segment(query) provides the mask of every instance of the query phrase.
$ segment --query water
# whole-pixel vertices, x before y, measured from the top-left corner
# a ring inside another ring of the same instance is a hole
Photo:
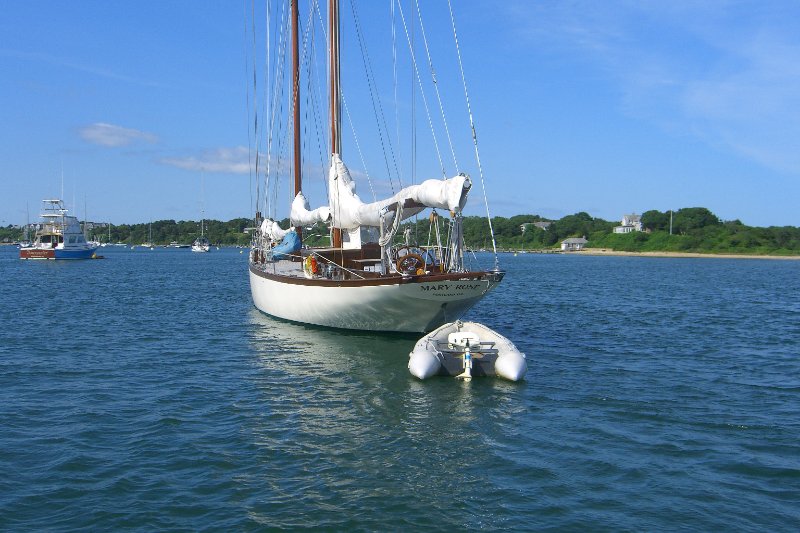
[[[347,530],[472,529],[791,531],[800,528],[800,261],[629,258],[526,255],[501,257],[507,280],[469,318],[486,323],[512,339],[529,357],[528,379],[520,384],[480,378],[466,384],[446,377],[419,382],[407,374],[406,364],[415,336],[342,333],[279,322],[257,312],[250,302],[245,255],[230,249],[195,255],[186,250],[104,250],[107,260],[66,263],[18,261],[15,249],[0,249],[0,530],[260,530],[273,527]]]

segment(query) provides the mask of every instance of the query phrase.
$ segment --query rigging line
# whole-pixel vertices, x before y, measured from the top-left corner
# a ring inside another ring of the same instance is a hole
[[[371,193],[373,197],[373,201],[378,201],[374,190],[372,180],[367,167],[363,153],[361,149],[359,139],[351,116],[349,110],[344,92],[341,90],[340,95],[341,99],[354,139],[367,180]],[[327,43],[327,34],[325,31],[325,27],[322,20],[321,12],[318,10],[319,17],[323,35]],[[326,189],[327,187],[327,180],[326,182]]]
[[[317,44],[316,32],[313,31],[313,11],[319,12],[318,0],[314,0],[311,9],[312,14],[309,18],[309,30],[311,33],[311,50],[310,55],[317,59],[313,61],[309,59],[309,69],[308,90],[310,97],[311,105],[314,117],[314,130],[317,142],[317,148],[320,159],[320,168],[322,172],[322,180],[326,193],[326,200],[328,196],[328,185],[324,169],[326,168],[325,160],[326,156],[323,148],[326,144],[323,137],[320,116],[320,103],[322,100],[322,94],[319,75],[313,76],[317,84],[312,84],[312,75],[317,71],[311,68],[311,65],[319,65],[320,62],[317,56],[319,48]],[[316,88],[316,92],[312,89]]]
[[[350,116],[346,98],[343,90],[340,90],[340,98],[346,113],[348,120],[360,158],[374,201],[377,201],[373,186],[371,177],[367,169],[367,167],[356,131],[351,116]],[[325,26],[319,7],[318,7],[317,11],[321,29],[323,34],[324,41],[329,43]],[[326,190],[330,194],[328,187],[328,179],[325,180]],[[330,55],[330,48],[328,47],[328,52]]]
[[[318,2],[316,10],[322,33],[323,39],[326,44],[325,48],[327,55],[326,57],[330,57],[331,51],[326,29],[326,25],[322,16],[320,7]],[[332,146],[328,136],[330,132],[326,128],[322,128],[322,132],[325,137],[324,140],[324,146]],[[325,79],[327,79],[329,75],[329,67],[327,59],[325,60],[326,68]],[[321,102],[323,93],[321,89],[318,89],[320,96]]]
[[[398,10],[401,17],[409,46],[413,68],[415,74],[420,88],[420,92],[422,97],[433,139],[437,156],[442,172],[443,178],[447,177],[434,127],[419,71],[411,42],[402,7],[399,0],[397,0]]]
[[[410,84],[410,88],[412,103],[412,140],[413,144],[412,153],[412,183],[416,184],[417,171],[418,139],[416,121],[416,92],[414,86],[414,76],[409,76]],[[411,55],[415,58],[416,43],[414,19],[413,9],[410,14],[411,39],[410,40]],[[414,239],[418,242],[419,226],[419,219],[418,214],[415,214],[413,226],[414,232]],[[413,72],[413,59],[412,61],[412,74]]]
[[[331,123],[330,138],[331,146],[335,143],[341,153],[341,137],[340,126],[336,126],[337,132],[333,130],[334,118],[341,120],[340,111],[335,108],[340,103],[332,101],[335,91],[340,101],[343,97],[341,89],[340,65],[333,65],[334,53],[334,40],[336,40],[335,50],[338,62],[340,57],[340,20],[338,3],[328,2],[328,19],[331,31],[330,35],[325,34],[328,45],[328,79],[332,81],[335,73],[336,91],[332,82],[329,86],[329,94],[331,98],[329,112]],[[334,222],[341,220],[342,208],[340,185],[338,174],[335,178],[336,212],[332,214],[329,234],[332,245],[344,236],[338,228],[338,239],[336,238],[337,230]],[[333,154],[331,154],[329,172],[333,169]],[[343,264],[345,251],[341,250],[340,258]],[[329,203],[333,199],[329,192]],[[335,19],[336,28],[332,23]],[[344,243],[338,243],[341,247]],[[326,25],[322,24],[323,30]]]
[[[298,30],[302,38],[302,48],[299,52],[300,56],[300,60],[298,76],[304,71],[307,73],[307,83],[309,87],[311,83],[311,62],[308,57],[309,51],[309,43],[310,21],[313,16],[313,6],[311,4],[309,14],[309,22],[303,28],[302,20],[298,20]],[[301,121],[303,129],[303,134],[301,137],[300,165],[302,170],[303,165],[304,143],[304,139],[308,137],[309,111],[308,106],[304,105],[303,108],[305,120]],[[309,98],[310,90],[307,90],[304,103],[309,104]],[[296,98],[300,99],[300,83],[298,79],[297,92]],[[301,172],[301,178],[305,173]],[[301,182],[301,191],[302,189],[302,180]]]
[[[272,1],[267,0],[266,21],[265,49],[264,53],[265,89],[267,93],[264,98],[264,113],[267,121],[266,160],[264,175],[265,188],[264,197],[264,213],[274,219],[275,203],[269,200],[271,177],[271,162],[272,158],[271,149],[275,108],[274,99],[277,92],[274,85],[278,79],[277,72],[274,80],[270,81],[272,54],[272,45],[273,41],[272,28],[274,24],[277,30],[280,26],[280,19],[273,16]],[[261,141],[259,135],[259,147]]]
[[[396,26],[396,20],[394,0],[389,0],[390,5],[391,19],[392,50],[393,72],[393,87],[396,134],[396,138],[398,157],[398,165],[399,181],[402,183],[403,172],[402,167],[402,148],[400,132],[399,106],[398,93],[398,80],[397,57]]]
[[[268,183],[273,182],[271,194],[272,198],[272,218],[276,217],[275,213],[277,208],[278,184],[277,176],[281,166],[281,153],[282,123],[279,119],[284,115],[284,76],[286,68],[286,50],[288,42],[286,35],[288,31],[289,20],[284,2],[280,18],[276,23],[277,42],[275,78],[272,84],[272,102],[270,106],[271,113],[268,133],[267,154],[267,167],[266,178]],[[278,137],[277,156],[274,165],[273,160],[275,137]],[[265,191],[265,203],[268,195]],[[268,43],[272,42],[270,37]],[[276,132],[276,123],[278,128]]]
[[[303,30],[303,49],[301,70],[305,70],[307,74],[307,92],[306,103],[310,103],[311,113],[314,117],[314,131],[316,135],[318,153],[320,154],[321,168],[325,168],[323,151],[320,136],[318,104],[314,94],[312,79],[314,72],[313,65],[316,63],[312,60],[316,55],[316,40],[314,37],[315,33],[313,30],[313,16],[316,10],[318,13],[318,4],[317,0],[313,0],[310,6],[305,32]],[[306,120],[304,126],[305,132],[309,131],[308,125],[312,121]],[[323,179],[327,198],[327,180]],[[305,109],[307,119],[309,116],[309,110]],[[321,91],[317,82],[317,88],[320,93],[321,100]]]
[[[247,81],[249,65],[248,50],[248,35],[247,12],[247,4],[245,0],[243,4],[244,41],[243,43],[244,49],[246,104],[246,119],[248,126],[248,154],[249,188],[250,204],[251,213],[255,213],[253,198],[253,177],[252,138],[250,126],[250,99],[249,84]],[[256,175],[257,177],[257,168]]]
[[[387,157],[387,145],[391,156],[392,162],[395,168],[395,174],[398,175],[396,159],[390,143],[386,143],[384,139],[384,129],[388,137],[389,136],[384,113],[379,99],[370,60],[369,55],[364,42],[359,18],[353,0],[350,3],[354,19],[356,32],[362,56],[362,62],[363,62],[374,113],[377,123],[380,143],[383,151],[387,174],[392,192],[395,192],[389,161]],[[402,188],[401,181],[397,186]]]
[[[470,123],[475,154],[480,176],[486,211],[492,242],[493,250],[495,261],[495,268],[499,268],[499,263],[495,238],[490,214],[486,189],[484,175],[480,159],[476,132],[470,103],[460,50],[451,0],[448,0],[448,5],[456,48],[458,60]]]
[[[272,149],[275,118],[275,99],[283,96],[278,89],[281,78],[281,74],[278,69],[282,68],[285,45],[282,45],[283,33],[281,29],[288,23],[283,20],[287,18],[285,2],[281,4],[282,9],[279,17],[273,15],[272,0],[267,0],[267,15],[264,63],[265,77],[265,89],[267,93],[264,98],[264,112],[267,121],[266,160],[264,175],[265,184],[264,203],[264,212],[269,214],[271,218],[275,219],[277,202],[271,199],[271,195],[275,195],[272,175]],[[279,42],[274,43],[273,30]],[[270,75],[274,72],[273,80],[270,82]],[[274,61],[275,71],[271,65]],[[274,44],[277,50],[272,50]],[[277,53],[278,57],[273,56]]]
[[[251,2],[251,13],[252,17],[251,21],[252,35],[253,87],[253,115],[254,121],[253,130],[253,134],[255,138],[255,147],[256,151],[255,164],[256,200],[256,211],[260,195],[260,180],[258,174],[259,169],[258,150],[258,131],[257,88],[256,45],[255,18],[255,13],[254,2]],[[250,136],[250,127],[249,122],[250,108],[249,87],[248,85],[247,94],[248,132],[248,156],[250,164],[254,163],[251,151],[252,145],[252,140]],[[251,166],[250,170],[251,188],[251,196],[252,194],[252,188],[253,170]],[[245,33],[247,33],[246,4],[245,5]],[[247,38],[245,38],[245,48],[247,45]],[[252,206],[252,196],[251,198],[251,208]],[[247,57],[245,60],[247,65]]]
[[[369,174],[363,153],[361,149],[357,134],[345,99],[343,97],[342,102],[355,142],[366,177],[373,198],[373,202],[377,202],[377,197],[373,185],[371,177]]]
[[[270,70],[269,66],[270,54],[270,26],[271,2],[267,2],[267,14],[266,29],[264,59],[264,85],[267,93],[262,100],[263,111],[262,114],[266,119],[268,125],[270,108],[269,105],[269,96],[270,82],[269,78]],[[263,212],[266,216],[268,213],[269,173],[268,158],[267,163],[264,168],[264,185]],[[261,154],[262,137],[260,133],[256,133],[256,158],[260,162]],[[254,26],[254,70],[255,68],[255,28]],[[257,112],[258,107],[257,103],[253,103]],[[253,18],[255,22],[255,12]],[[258,196],[260,202],[260,192]],[[260,185],[260,176],[259,179],[259,187]]]
[[[433,66],[432,59],[424,27],[420,8],[418,0],[414,0],[417,8],[418,18],[428,61],[433,84],[438,102],[448,142],[453,159],[456,171],[459,172],[459,167],[450,133],[440,93],[435,70]]]

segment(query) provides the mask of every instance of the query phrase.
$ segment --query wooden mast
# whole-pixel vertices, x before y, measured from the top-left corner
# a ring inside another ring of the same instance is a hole
[[[340,117],[341,104],[340,97],[340,67],[339,62],[340,56],[339,47],[340,43],[339,32],[339,21],[338,0],[329,0],[329,18],[330,52],[329,66],[330,70],[330,103],[331,153],[339,154],[341,157],[341,137],[340,126],[341,122]]]
[[[298,4],[299,0],[290,0],[291,5],[292,33],[292,89],[293,99],[294,151],[294,192],[295,196],[302,191],[301,158],[300,115],[300,90],[299,53]],[[302,227],[295,228],[295,230],[302,240]]]
[[[340,69],[339,7],[338,0],[329,0],[329,21],[330,51],[329,65],[330,77],[330,122],[331,144],[331,153],[341,155],[341,126]],[[342,248],[342,232],[340,228],[332,228],[332,244],[334,248]]]

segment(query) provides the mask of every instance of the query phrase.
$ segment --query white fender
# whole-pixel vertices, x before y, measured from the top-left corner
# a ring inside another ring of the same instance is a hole
[[[441,363],[438,357],[431,351],[424,349],[416,349],[410,353],[408,367],[411,374],[420,379],[426,379],[436,374],[441,367]]]
[[[519,381],[525,374],[527,370],[527,365],[525,355],[516,351],[502,354],[495,360],[495,374],[511,381]]]

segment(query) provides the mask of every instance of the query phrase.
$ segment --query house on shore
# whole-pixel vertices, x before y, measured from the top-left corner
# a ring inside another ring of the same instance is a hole
[[[584,237],[577,238],[573,237],[574,238],[568,238],[561,242],[561,250],[570,252],[573,251],[579,251],[583,249],[588,242],[586,238]]]
[[[532,226],[546,231],[552,223],[551,221],[539,221],[537,222],[530,222],[521,224],[520,227],[523,234],[525,233],[526,229]]]
[[[622,218],[621,225],[613,228],[613,232],[621,234],[628,233],[636,231],[643,231],[641,220],[641,216],[634,213],[633,214],[625,215]]]

